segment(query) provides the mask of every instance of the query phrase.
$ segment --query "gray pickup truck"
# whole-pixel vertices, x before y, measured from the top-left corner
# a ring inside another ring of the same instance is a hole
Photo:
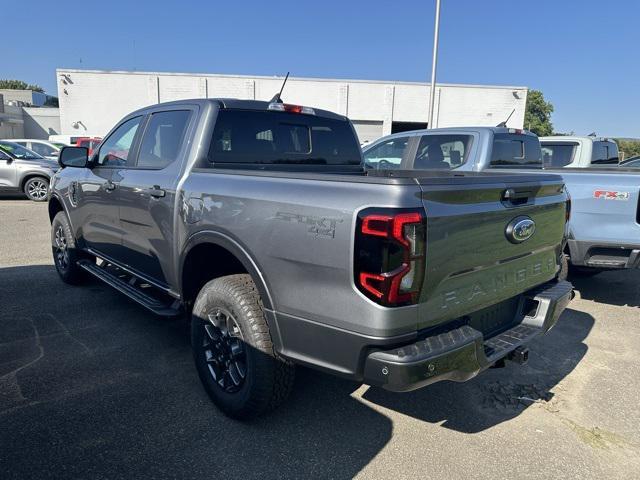
[[[379,170],[400,169],[423,169],[458,172],[502,172],[506,171],[531,172],[538,170],[541,174],[562,175],[571,198],[572,212],[568,226],[566,251],[573,273],[584,275],[596,274],[604,270],[632,268],[640,268],[640,170],[613,166],[596,168],[597,163],[579,163],[574,157],[575,152],[582,152],[590,160],[594,158],[617,162],[617,147],[614,142],[589,138],[580,145],[568,143],[560,137],[551,144],[544,142],[542,151],[538,137],[527,131],[498,127],[458,127],[407,132],[382,138],[364,148],[364,156],[368,168]],[[546,166],[543,171],[543,157]]]
[[[30,199],[34,201],[43,202],[47,200],[50,179],[59,168],[58,161],[47,159],[33,151],[11,141],[0,140],[0,192],[22,192]]]
[[[206,99],[159,104],[127,115],[106,137],[91,159],[82,147],[64,147],[59,160],[64,167],[54,178],[49,206],[55,267],[63,281],[76,285],[89,272],[159,315],[191,314],[191,338],[196,367],[208,395],[227,414],[238,419],[255,416],[281,403],[292,387],[295,364],[307,365],[393,391],[409,391],[443,379],[463,381],[506,359],[525,362],[528,341],[552,328],[573,295],[570,283],[557,280],[568,202],[560,176],[495,173],[372,172],[365,170],[353,127],[347,118],[326,111],[277,102],[219,99]]]

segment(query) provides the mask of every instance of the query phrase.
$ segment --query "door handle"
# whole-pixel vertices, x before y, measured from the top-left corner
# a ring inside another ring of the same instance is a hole
[[[110,180],[109,180],[103,185],[105,185],[104,188],[106,191],[110,192],[116,189],[116,184]]]
[[[155,198],[160,198],[164,197],[166,193],[164,189],[161,189],[159,185],[154,185],[154,186],[145,190],[143,192]]]

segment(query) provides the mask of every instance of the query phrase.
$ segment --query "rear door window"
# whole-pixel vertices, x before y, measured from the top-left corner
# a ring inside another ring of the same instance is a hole
[[[546,143],[541,146],[544,168],[560,168],[568,165],[573,162],[577,144],[573,143],[566,143],[550,144]]]
[[[365,164],[369,167],[379,169],[399,169],[401,165],[402,160],[406,154],[409,143],[410,137],[405,136],[403,137],[395,137],[370,148],[364,153]]]
[[[175,111],[169,111],[153,113],[148,123],[143,136],[138,157],[137,166],[144,168],[162,169],[172,163],[177,159],[184,141],[185,136],[191,112],[188,110],[177,110]]]
[[[470,135],[423,135],[417,149],[413,169],[422,169],[450,170],[458,167],[462,165],[466,162],[472,142],[473,137]]]
[[[322,117],[312,115],[272,111],[246,110],[223,110],[219,110],[208,159],[215,164],[250,164],[347,165],[360,165],[362,160],[359,144],[349,121]]]
[[[511,134],[494,134],[493,148],[490,166],[500,168],[542,168],[542,154],[540,144],[538,138],[531,135]]]

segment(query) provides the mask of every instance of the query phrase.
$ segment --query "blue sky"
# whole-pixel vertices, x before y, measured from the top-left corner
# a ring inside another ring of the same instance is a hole
[[[163,2],[133,1],[33,1],[12,3],[3,9],[0,78],[15,78],[42,85],[48,92],[56,94],[55,73],[56,67],[73,68],[276,75],[289,71],[295,76],[415,81],[428,81],[430,72],[435,0],[355,1],[198,1]],[[538,0],[527,2],[501,0],[442,0],[441,31],[438,82],[519,85],[540,89],[556,108],[552,120],[557,131],[585,134],[595,131],[600,135],[640,137],[640,63],[638,59],[640,3],[635,0],[600,2],[593,0]]]

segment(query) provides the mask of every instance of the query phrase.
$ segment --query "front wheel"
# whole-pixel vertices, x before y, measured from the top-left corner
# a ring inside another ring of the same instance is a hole
[[[48,191],[49,187],[49,179],[42,177],[33,177],[28,180],[24,185],[24,192],[27,197],[31,200],[38,202],[42,202],[47,200]]]
[[[51,237],[53,258],[55,267],[61,279],[66,283],[75,285],[83,282],[86,278],[84,270],[78,266],[77,262],[83,255],[77,250],[75,239],[72,232],[70,224],[65,212],[62,211],[57,213],[53,220],[52,225]]]
[[[254,283],[248,274],[224,276],[208,282],[199,293],[193,308],[191,327],[191,339],[195,364],[204,387],[213,402],[227,415],[233,418],[244,419],[255,417],[275,408],[285,400],[292,389],[294,377],[294,366],[275,352],[269,328],[264,315],[261,299]]]

